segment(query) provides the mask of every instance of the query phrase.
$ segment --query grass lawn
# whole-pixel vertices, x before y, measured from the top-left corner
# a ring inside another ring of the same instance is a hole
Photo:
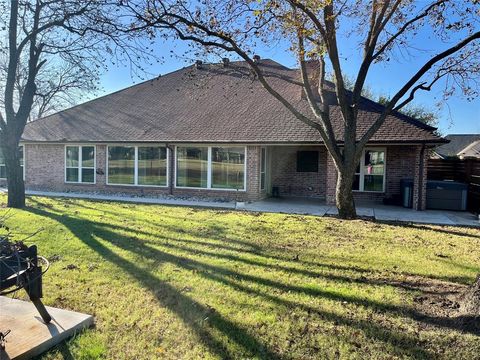
[[[480,359],[480,336],[473,331],[460,331],[455,319],[446,317],[451,309],[444,304],[430,314],[427,307],[418,305],[422,297],[435,296],[441,292],[459,292],[480,272],[480,230],[433,226],[390,225],[364,221],[346,221],[330,218],[247,213],[174,207],[31,197],[27,209],[10,211],[6,222],[17,240],[39,229],[44,229],[26,242],[38,244],[40,253],[53,260],[51,268],[44,278],[44,302],[48,305],[94,314],[97,325],[44,355],[42,359],[270,359],[390,359],[395,358]],[[6,197],[0,196],[0,203],[6,203]],[[0,215],[8,211],[0,207]]]

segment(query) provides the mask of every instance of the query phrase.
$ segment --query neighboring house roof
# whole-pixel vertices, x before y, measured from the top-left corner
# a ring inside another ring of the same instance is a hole
[[[317,131],[296,119],[284,106],[264,89],[244,62],[231,62],[227,67],[222,64],[202,65],[199,69],[191,66],[93,100],[27,124],[21,140],[36,142],[190,142],[285,143],[319,143],[321,139]],[[442,143],[443,139],[434,134],[434,128],[402,114],[396,113],[387,117],[386,121],[373,137],[371,142]],[[306,100],[301,96],[302,88],[298,70],[285,67],[271,60],[261,60],[260,64],[273,87],[305,114],[312,114]],[[358,120],[358,137],[362,135],[384,108],[373,101],[363,98],[359,107]],[[333,101],[330,110],[336,138],[342,142],[344,128],[339,106]],[[331,82],[328,86],[331,99],[335,99]]]
[[[462,152],[467,151],[467,147],[468,148],[475,143],[480,140],[480,134],[451,134],[444,137],[451,142],[437,147],[435,151],[440,158],[445,158],[456,157],[460,156]],[[470,155],[474,154],[475,149],[478,149],[478,144],[469,150],[468,150]]]
[[[459,152],[458,155],[461,158],[479,158],[480,160],[480,140],[478,140],[472,143],[464,149]]]

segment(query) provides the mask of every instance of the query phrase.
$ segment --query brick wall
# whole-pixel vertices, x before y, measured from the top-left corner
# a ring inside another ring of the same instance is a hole
[[[418,167],[419,163],[418,158],[420,147],[416,146],[405,146],[395,145],[386,147],[386,168],[385,191],[381,193],[367,192],[354,192],[354,197],[356,201],[368,201],[381,202],[385,198],[389,198],[400,194],[400,180],[403,178],[409,178],[414,179],[418,174]],[[328,154],[327,163],[327,173],[326,196],[327,203],[331,204],[335,204],[335,190],[337,177],[337,173],[332,158]],[[425,170],[424,176],[427,175]]]
[[[336,201],[336,189],[337,177],[338,173],[331,155],[327,154],[326,177],[326,193],[325,195],[327,204],[334,205]]]
[[[418,210],[426,210],[426,193],[427,171],[427,167],[428,157],[429,153],[427,149],[418,146],[415,153],[414,172],[414,178],[413,201],[413,209]]]
[[[265,192],[261,192],[259,188],[259,169],[260,147],[256,146],[247,146],[247,191],[232,191],[197,189],[177,189],[172,186],[167,188],[161,188],[134,186],[106,185],[107,176],[106,159],[106,145],[96,145],[96,184],[65,184],[65,146],[61,144],[26,144],[25,149],[26,171],[25,177],[27,189],[32,190],[64,192],[87,191],[112,194],[121,193],[146,196],[150,195],[169,194],[185,197],[194,196],[218,199],[223,200],[254,201],[266,196]],[[174,171],[170,166],[169,173],[169,182],[173,185]],[[173,164],[173,151],[170,151],[171,160]],[[104,173],[99,175],[99,170]]]
[[[297,196],[304,197],[308,196],[314,197],[325,198],[326,170],[327,153],[325,147],[317,146],[276,146],[270,148],[271,164],[271,173],[270,177],[272,186],[277,186],[281,196]],[[297,151],[319,151],[318,168],[318,172],[297,172]]]
[[[102,170],[104,174],[96,174],[96,185],[82,184],[68,184],[64,183],[65,161],[64,154],[65,148],[63,144],[27,144],[25,148],[26,176],[26,188],[33,190],[56,191],[89,191],[103,193],[126,193],[134,195],[146,195],[167,194],[171,193],[176,196],[195,196],[229,200],[246,201],[253,201],[261,199],[267,196],[265,191],[260,190],[260,146],[247,146],[247,192],[195,189],[155,188],[114,185],[106,185],[106,145],[96,145],[96,162],[97,170]],[[334,204],[337,173],[333,161],[324,147],[316,146],[273,146],[268,149],[270,169],[271,173],[269,177],[271,185],[279,187],[281,196],[311,196],[326,199],[327,203]],[[386,186],[385,193],[355,193],[355,199],[362,201],[366,200],[381,201],[385,197],[389,197],[400,193],[400,178],[416,178],[415,184],[414,195],[418,195],[418,190],[421,186],[422,199],[414,204],[416,208],[421,209],[425,208],[425,199],[426,169],[423,173],[423,180],[419,182],[420,146],[387,146]],[[319,173],[296,173],[297,150],[319,150]],[[169,176],[171,185],[174,177],[174,170],[170,167]],[[425,150],[424,161],[428,154]]]

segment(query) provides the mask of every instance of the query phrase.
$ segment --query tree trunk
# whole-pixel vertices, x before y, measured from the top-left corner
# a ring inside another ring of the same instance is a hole
[[[469,287],[463,297],[463,301],[461,303],[461,310],[464,314],[480,318],[480,273],[476,279],[473,285]]]
[[[25,205],[25,190],[23,178],[23,170],[20,164],[20,154],[18,148],[18,143],[11,142],[3,146],[2,149],[4,155],[7,175],[8,199],[7,206],[13,208],[23,208]]]
[[[343,219],[352,219],[356,218],[356,211],[355,204],[353,196],[352,188],[354,175],[353,171],[344,170],[338,172],[338,175],[336,187],[336,204],[338,211],[339,217]]]

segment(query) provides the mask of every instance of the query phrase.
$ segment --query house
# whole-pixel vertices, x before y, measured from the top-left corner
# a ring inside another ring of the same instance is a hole
[[[336,169],[318,133],[297,119],[260,85],[244,62],[226,62],[219,64],[198,63],[37,120],[27,124],[22,140],[26,189],[49,191],[84,191],[149,195],[199,196],[244,201],[255,201],[272,195],[322,198],[332,204],[335,200]],[[401,178],[414,178],[414,209],[425,209],[425,193],[427,149],[445,141],[434,133],[434,128],[402,114],[394,113],[387,118],[384,124],[373,137],[364,152],[355,177],[355,199],[379,201],[399,195]],[[298,70],[285,67],[271,60],[258,60],[272,86],[305,114],[310,111],[302,89]],[[380,104],[364,98],[359,105],[358,137],[363,133],[383,109]],[[327,83],[335,135],[342,145],[343,123],[333,95],[333,84]]]
[[[444,137],[449,141],[449,143],[443,144],[435,148],[432,154],[432,158],[437,159],[460,159],[473,158],[480,159],[480,134],[451,134]]]

